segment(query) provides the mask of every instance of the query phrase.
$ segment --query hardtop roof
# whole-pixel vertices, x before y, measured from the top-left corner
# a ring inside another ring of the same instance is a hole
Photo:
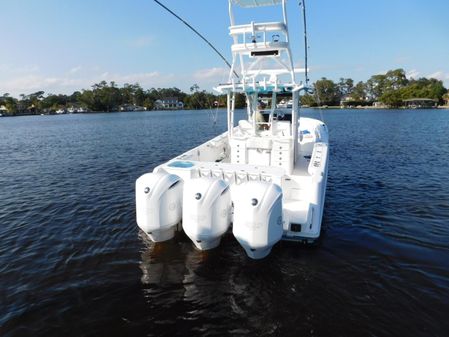
[[[282,0],[231,0],[232,3],[241,7],[248,8],[254,7],[269,6],[277,5],[282,4]]]

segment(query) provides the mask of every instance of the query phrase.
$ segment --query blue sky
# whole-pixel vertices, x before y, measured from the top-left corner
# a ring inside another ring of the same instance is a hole
[[[198,83],[202,89],[208,90],[226,78],[226,66],[203,42],[174,18],[165,12],[151,0],[92,0],[86,1],[64,0],[1,0],[0,29],[2,36],[0,46],[0,95],[6,92],[16,96],[42,90],[48,93],[71,93],[103,80],[115,81],[119,84],[139,82],[145,88],[174,86],[187,91],[192,84]],[[367,79],[372,75],[402,66],[411,77],[427,76],[442,79],[449,88],[449,0],[374,0],[308,0],[309,62],[312,80],[325,77],[337,80],[341,77],[350,77],[357,81]],[[161,0],[206,36],[230,59],[230,40],[228,30],[227,0]],[[288,4],[294,55],[297,63],[303,62],[302,33],[298,1],[290,0]],[[251,17],[249,10],[239,11],[239,18],[246,23]]]

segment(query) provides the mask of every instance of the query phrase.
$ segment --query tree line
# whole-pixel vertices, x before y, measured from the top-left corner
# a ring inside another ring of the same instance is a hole
[[[355,84],[353,80],[349,78],[341,78],[337,83],[324,77],[313,84],[313,94],[307,94],[301,97],[301,101],[302,105],[315,106],[337,106],[343,101],[348,104],[356,106],[360,105],[364,106],[371,105],[375,102],[380,102],[386,106],[396,108],[402,106],[405,100],[409,99],[422,98],[431,99],[440,104],[444,104],[444,101],[449,101],[449,92],[444,86],[442,81],[432,78],[407,79],[404,69],[395,69],[382,74],[374,75],[365,82],[361,81]]]
[[[103,112],[118,111],[120,107],[125,105],[141,107],[150,110],[157,108],[155,101],[170,97],[174,97],[183,102],[185,109],[208,109],[218,106],[222,107],[226,105],[226,96],[213,94],[201,89],[195,84],[190,88],[190,92],[186,93],[177,88],[153,88],[145,90],[138,84],[124,84],[121,88],[114,82],[102,81],[89,89],[75,92],[70,95],[46,93],[42,90],[28,95],[21,94],[19,99],[13,97],[6,93],[0,96],[1,114],[6,115],[53,113],[60,109],[67,109],[71,107],[82,108],[82,111]],[[374,75],[365,82],[361,81],[355,84],[351,78],[342,78],[337,82],[324,78],[317,81],[312,85],[312,93],[301,96],[301,105],[312,106],[338,106],[342,100],[350,105],[371,105],[375,102],[380,102],[390,107],[400,107],[405,99],[424,98],[432,99],[441,104],[449,100],[449,94],[442,81],[432,78],[407,79],[404,69],[395,69],[379,75]],[[236,98],[236,109],[245,107],[245,95],[239,94]]]
[[[8,94],[3,94],[0,98],[0,106],[4,106],[6,110],[1,113],[5,115],[13,115],[53,113],[61,109],[80,108],[87,112],[110,112],[119,111],[120,107],[127,106],[141,107],[147,110],[152,110],[156,108],[156,101],[166,98],[175,98],[184,103],[184,109],[207,109],[219,106],[225,106],[226,102],[226,97],[213,94],[200,89],[197,83],[190,88],[190,93],[186,93],[177,88],[153,88],[145,90],[138,84],[125,84],[121,87],[117,86],[115,82],[109,82],[104,81],[94,84],[89,90],[76,91],[70,95],[58,94],[47,94],[43,91],[38,91],[28,95],[20,95],[19,99],[13,97]],[[236,102],[236,107],[241,108],[245,106],[245,99],[243,95],[238,95]]]

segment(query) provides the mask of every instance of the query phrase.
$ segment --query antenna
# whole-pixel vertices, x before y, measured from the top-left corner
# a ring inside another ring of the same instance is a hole
[[[207,39],[188,23],[175,13],[159,1],[158,0],[154,0],[156,3],[164,9],[175,17],[184,24],[203,40],[213,49],[226,64],[231,70],[232,68],[231,64],[227,61],[227,60]],[[237,78],[239,78],[238,74],[233,70],[233,72]]]

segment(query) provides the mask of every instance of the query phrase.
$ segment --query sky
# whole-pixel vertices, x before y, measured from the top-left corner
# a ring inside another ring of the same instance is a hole
[[[47,93],[70,94],[75,90],[86,89],[103,80],[114,81],[119,85],[138,82],[146,89],[153,87],[177,87],[186,92],[196,82],[203,90],[212,91],[213,86],[226,81],[228,70],[222,60],[200,39],[152,0],[0,0],[0,95],[8,93],[16,97],[42,90]],[[398,68],[404,68],[409,77],[432,77],[443,80],[449,88],[449,0],[443,0],[340,0],[307,0],[308,13],[309,65],[311,81],[326,77],[336,81],[342,77],[366,81],[370,76]],[[211,41],[227,58],[231,60],[227,0],[160,0],[181,16]],[[302,66],[304,57],[301,15],[297,0],[288,0],[290,32],[295,63]],[[242,9],[236,14],[240,23],[249,23],[254,12]]]

